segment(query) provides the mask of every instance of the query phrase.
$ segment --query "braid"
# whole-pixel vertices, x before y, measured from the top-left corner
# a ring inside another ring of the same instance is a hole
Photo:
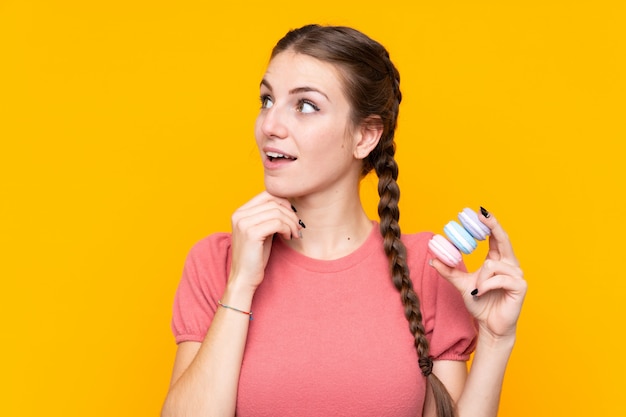
[[[433,361],[429,354],[429,343],[426,337],[420,306],[420,301],[413,287],[407,262],[407,253],[405,245],[401,240],[401,232],[399,224],[399,206],[400,190],[397,182],[398,174],[398,167],[395,157],[395,146],[394,137],[399,106],[402,96],[399,87],[399,73],[389,59],[389,55],[385,52],[385,61],[392,84],[395,102],[391,107],[393,115],[378,148],[370,160],[379,179],[378,192],[380,198],[378,206],[378,212],[380,219],[380,231],[383,237],[384,250],[389,258],[392,282],[399,292],[404,309],[404,313],[409,323],[409,328],[414,338],[414,343],[418,356],[418,364],[423,375],[427,378],[432,390],[438,417],[452,417],[456,415],[453,401],[444,385],[432,372]]]
[[[444,385],[432,372],[433,361],[429,354],[429,343],[425,335],[419,299],[413,288],[406,259],[406,248],[400,237],[399,214],[398,204],[400,193],[397,181],[398,167],[394,158],[395,150],[392,142],[384,151],[374,167],[379,178],[378,192],[380,197],[378,208],[380,219],[380,230],[384,241],[383,245],[390,262],[392,282],[399,292],[404,309],[404,313],[409,323],[410,330],[414,337],[414,344],[417,351],[419,367],[423,375],[428,378],[434,397],[438,417],[451,417],[455,416],[454,404]]]
[[[393,156],[395,152],[393,146],[389,146],[384,154],[386,157],[380,158],[375,168],[379,178],[378,190],[380,198],[378,209],[380,220],[380,230],[384,240],[384,249],[390,261],[391,274],[393,283],[400,293],[405,315],[408,321],[411,332],[415,337],[415,345],[419,358],[428,358],[429,344],[425,336],[425,330],[423,326],[419,299],[413,288],[406,259],[406,248],[400,238],[401,234],[399,223],[399,211],[398,204],[400,192],[397,182],[398,169],[397,164]]]

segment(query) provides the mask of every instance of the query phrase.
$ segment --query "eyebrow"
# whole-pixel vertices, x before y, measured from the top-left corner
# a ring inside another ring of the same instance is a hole
[[[290,95],[308,92],[314,92],[319,94],[325,97],[329,102],[331,101],[327,95],[325,93],[318,89],[312,87],[304,86],[302,87],[298,87],[290,90],[289,93]],[[266,87],[270,90],[272,90],[272,87],[270,83],[265,79],[263,79],[260,84],[261,86],[265,86]]]

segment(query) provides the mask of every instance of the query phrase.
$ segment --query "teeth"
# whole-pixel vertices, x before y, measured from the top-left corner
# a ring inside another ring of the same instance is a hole
[[[284,158],[285,156],[285,155],[275,152],[266,152],[267,156],[273,158]]]
[[[281,158],[288,159],[297,159],[277,152],[269,151],[271,152],[266,152],[266,155],[271,159]]]

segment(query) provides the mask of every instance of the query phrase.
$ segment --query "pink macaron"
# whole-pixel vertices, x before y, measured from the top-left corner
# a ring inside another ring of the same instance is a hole
[[[449,241],[444,237],[442,235],[436,234],[429,240],[428,246],[431,252],[440,260],[445,264],[451,267],[454,267],[459,264],[462,260],[462,256],[459,250]]]

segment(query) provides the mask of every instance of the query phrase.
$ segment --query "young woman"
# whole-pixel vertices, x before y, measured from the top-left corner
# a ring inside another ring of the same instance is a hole
[[[289,32],[275,47],[261,85],[261,108],[254,132],[264,167],[265,189],[232,215],[232,233],[216,233],[201,241],[190,251],[175,300],[172,325],[178,346],[170,388],[162,412],[162,416],[472,416],[496,416],[506,365],[515,340],[516,325],[527,287],[507,235],[493,216],[483,209],[478,218],[491,229],[488,257],[479,270],[471,273],[444,265],[427,250],[431,233],[400,234],[394,135],[401,97],[398,73],[383,46],[351,28],[310,25]],[[359,181],[373,169],[379,178],[379,223],[368,219],[359,196]],[[475,352],[469,373],[465,361]]]

